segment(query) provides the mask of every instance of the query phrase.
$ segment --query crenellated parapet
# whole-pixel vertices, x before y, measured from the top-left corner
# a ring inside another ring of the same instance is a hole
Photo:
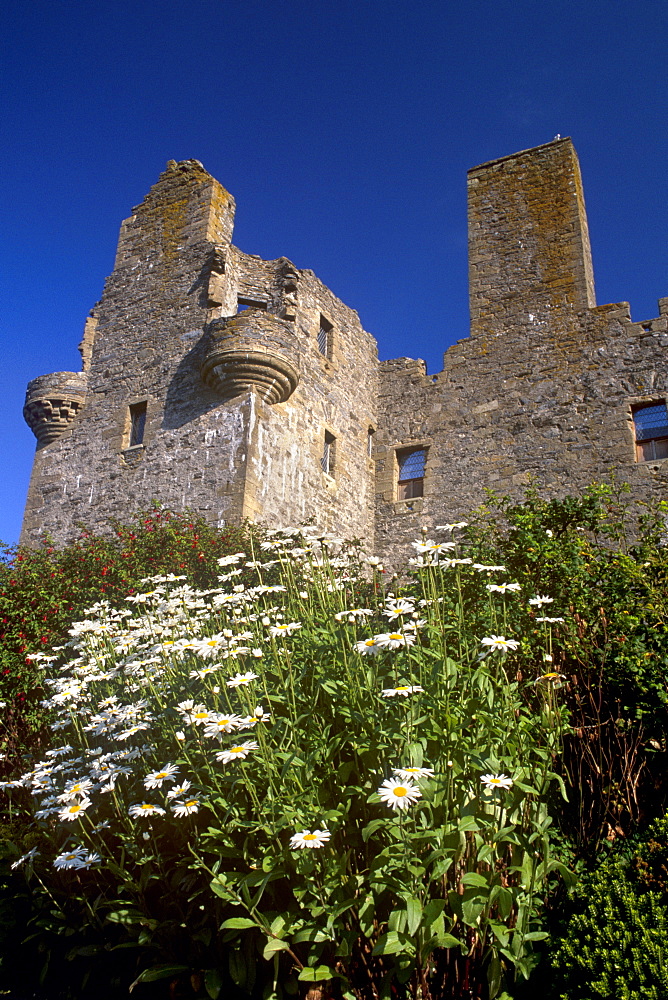
[[[24,418],[37,438],[39,444],[44,445],[53,442],[65,432],[86,403],[88,380],[86,373],[58,372],[32,379],[28,385],[23,412]]]
[[[208,386],[225,398],[230,398],[254,389],[267,404],[284,402],[292,395],[299,381],[299,353],[296,337],[291,324],[259,308],[249,308],[230,318],[213,320],[208,326],[209,343],[201,369],[202,378]]]

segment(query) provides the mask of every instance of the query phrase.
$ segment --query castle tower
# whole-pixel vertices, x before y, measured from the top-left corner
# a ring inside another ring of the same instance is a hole
[[[59,544],[75,536],[79,523],[99,530],[156,500],[173,509],[193,508],[218,525],[247,518],[283,526],[313,518],[322,527],[349,535],[371,535],[372,478],[368,451],[369,429],[375,427],[376,344],[351,311],[309,271],[300,271],[284,257],[271,262],[243,253],[231,244],[235,200],[197,161],[169,162],[165,172],[121,228],[115,267],[86,324],[82,344],[83,372],[42,376],[29,384],[24,413],[38,440],[21,541],[34,544],[46,532]]]
[[[595,305],[594,282],[588,231],[579,165],[571,140],[567,137],[475,167],[468,173],[469,288],[472,335],[496,336],[519,327],[539,333],[551,327],[572,327],[578,314]]]

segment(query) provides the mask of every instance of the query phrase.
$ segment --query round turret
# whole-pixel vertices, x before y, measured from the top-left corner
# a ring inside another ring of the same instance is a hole
[[[201,369],[202,377],[206,384],[226,399],[252,390],[256,391],[264,402],[271,404],[284,402],[292,395],[299,381],[299,354],[295,335],[291,324],[258,308],[248,308],[234,317],[214,320],[208,325],[209,343]]]
[[[68,428],[85,403],[87,392],[87,378],[86,373],[58,372],[32,379],[28,385],[23,413],[25,419],[41,445],[53,442]]]

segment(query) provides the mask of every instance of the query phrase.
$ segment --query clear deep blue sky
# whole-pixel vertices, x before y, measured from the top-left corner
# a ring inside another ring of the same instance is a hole
[[[367,0],[5,0],[2,34],[2,220],[0,316],[2,345],[0,538],[11,543],[18,537],[35,442],[21,415],[26,382],[42,373],[80,369],[78,349],[83,323],[113,265],[119,223],[144,196],[169,159],[198,158],[237,198],[236,246],[265,258],[288,257],[301,268],[310,268],[350,306],[379,341],[380,357],[421,356],[438,372],[445,347],[468,333],[465,179],[470,166],[570,134],[580,157],[591,233],[598,303],[629,300],[636,321],[656,316],[658,297],[668,295],[668,137],[665,4],[658,0],[511,0],[471,3]]]

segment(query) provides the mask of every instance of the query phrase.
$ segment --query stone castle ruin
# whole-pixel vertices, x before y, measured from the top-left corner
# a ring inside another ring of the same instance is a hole
[[[357,313],[341,302],[310,270],[298,270],[286,257],[266,262],[231,245],[235,200],[196,160],[172,162],[121,229],[114,270],[87,321],[81,345],[82,371],[49,374],[30,381],[23,414],[38,439],[21,541],[33,545],[46,533],[61,544],[75,536],[79,524],[98,529],[156,500],[173,509],[191,508],[218,525],[247,518],[278,527],[311,521],[339,535],[360,537],[381,557],[416,538],[420,528],[458,520],[484,499],[484,486],[519,497],[532,476],[551,494],[576,491],[611,474],[630,484],[635,499],[664,496],[668,473],[668,298],[659,299],[659,318],[633,323],[627,302],[596,306],[586,214],[577,158],[570,139],[558,140],[473,168],[468,175],[471,332],[445,352],[443,371],[429,376],[423,361],[403,358],[379,363],[376,340],[362,328]]]

